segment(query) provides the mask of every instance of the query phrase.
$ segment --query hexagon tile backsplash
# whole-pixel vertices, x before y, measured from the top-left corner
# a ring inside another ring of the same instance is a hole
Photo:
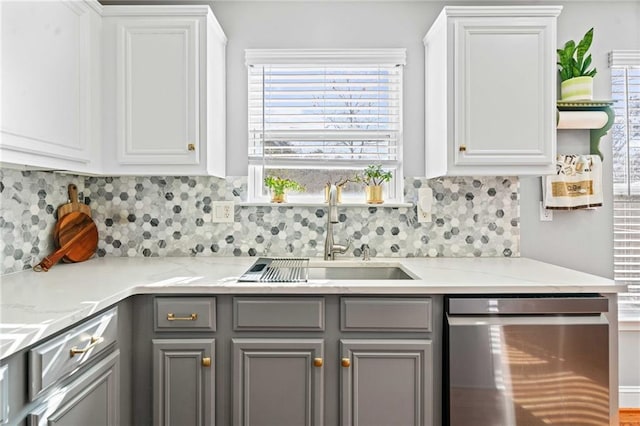
[[[90,206],[99,231],[98,256],[256,256],[265,255],[322,256],[326,223],[326,209],[321,207],[263,206],[235,206],[234,223],[211,223],[211,201],[228,200],[237,202],[246,201],[247,180],[244,176],[224,179],[209,177],[86,177],[45,172],[24,172],[0,168],[0,224],[2,235],[0,243],[0,274],[10,273],[31,267],[53,250],[52,236],[57,207],[67,201],[67,184],[76,183]],[[418,223],[415,207],[387,207],[381,206],[339,207],[339,223],[334,230],[336,238],[342,242],[350,235],[354,240],[349,256],[359,256],[361,244],[368,244],[373,256],[394,257],[435,256],[456,257],[484,256],[488,257],[519,256],[519,182],[517,177],[456,177],[436,179],[405,178],[405,201],[414,202],[417,197],[417,188],[431,186],[435,198],[432,211],[433,223]]]

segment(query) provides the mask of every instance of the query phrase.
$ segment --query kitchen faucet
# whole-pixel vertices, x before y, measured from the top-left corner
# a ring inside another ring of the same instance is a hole
[[[333,234],[333,224],[339,224],[337,208],[337,190],[336,185],[330,185],[328,200],[328,217],[324,253],[324,260],[335,260],[335,253],[344,254],[349,248],[351,244],[351,239],[349,238],[346,245],[335,244]]]

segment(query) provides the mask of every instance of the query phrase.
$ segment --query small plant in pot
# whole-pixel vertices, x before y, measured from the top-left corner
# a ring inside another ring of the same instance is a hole
[[[593,78],[597,72],[596,68],[588,69],[592,61],[591,54],[587,55],[587,52],[591,45],[593,37],[593,28],[591,28],[577,45],[572,39],[566,42],[563,49],[557,49],[558,65],[561,81],[561,99],[566,101],[577,100],[593,100]]]
[[[365,169],[363,170],[361,174],[357,175],[355,180],[364,184],[365,186],[365,190],[366,202],[369,204],[379,204],[383,203],[382,190],[382,184],[389,181],[392,177],[392,173],[389,171],[382,170],[382,165],[378,164],[379,165],[370,165]]]
[[[342,177],[333,183],[336,187],[336,202],[341,204],[342,200],[342,188],[352,180],[348,178],[342,178]],[[329,193],[332,182],[328,181],[325,186],[324,190],[325,198],[325,202],[329,202]]]
[[[288,190],[301,192],[305,190],[305,188],[297,182],[293,180],[287,178],[283,178],[275,176],[267,176],[264,180],[265,186],[270,189],[271,195],[271,202],[277,203],[281,203],[286,202],[286,194]]]

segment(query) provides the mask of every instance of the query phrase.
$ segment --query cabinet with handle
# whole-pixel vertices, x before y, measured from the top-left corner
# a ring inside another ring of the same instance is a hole
[[[134,174],[155,174],[160,173],[225,176],[225,54],[226,38],[209,6],[104,6],[104,88],[104,121],[103,132],[105,173]]]
[[[425,168],[427,178],[448,175],[539,175],[553,173],[556,150],[556,21],[562,6],[446,6],[425,37],[425,102],[426,119]]]
[[[154,339],[152,343],[153,349],[153,425],[172,425],[197,426],[214,425],[215,418],[215,339]]]
[[[134,336],[136,349],[135,418],[152,418],[155,425],[188,425],[211,424],[242,426],[329,425],[436,425],[440,423],[439,366],[439,335],[441,328],[442,300],[435,296],[407,296],[271,295],[219,295],[214,296],[138,296],[134,306],[138,316],[136,328],[147,330]],[[146,398],[145,388],[153,392],[153,398]],[[146,356],[153,359],[152,366],[146,360]]]
[[[233,397],[233,426],[303,425],[308,426],[323,424],[324,372],[324,340],[318,339],[250,338],[252,339],[232,339],[233,365],[232,389]]]
[[[430,424],[433,408],[433,389],[431,340],[422,339],[418,340],[398,339],[344,339],[340,341],[341,363],[340,384],[341,390],[341,424],[345,426],[386,425],[394,425],[417,426]]]
[[[115,426],[120,424],[119,388],[120,378],[119,363],[120,351],[116,350],[91,368],[69,383],[59,387],[40,401],[30,413],[28,420],[28,425],[33,426],[47,425],[56,426],[91,425],[98,426]]]

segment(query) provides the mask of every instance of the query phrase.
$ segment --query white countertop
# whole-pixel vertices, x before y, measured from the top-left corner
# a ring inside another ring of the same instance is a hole
[[[398,294],[579,293],[618,293],[626,290],[626,286],[616,285],[612,280],[525,258],[376,258],[366,263],[360,260],[340,260],[325,263],[342,267],[387,265],[400,267],[417,279],[413,280],[311,280],[306,283],[238,283],[237,279],[257,259],[248,257],[223,257],[127,258],[105,257],[74,264],[59,264],[46,273],[29,270],[0,277],[0,359],[5,358],[99,311],[132,295],[142,294]],[[323,266],[324,261],[311,259],[311,265]]]

